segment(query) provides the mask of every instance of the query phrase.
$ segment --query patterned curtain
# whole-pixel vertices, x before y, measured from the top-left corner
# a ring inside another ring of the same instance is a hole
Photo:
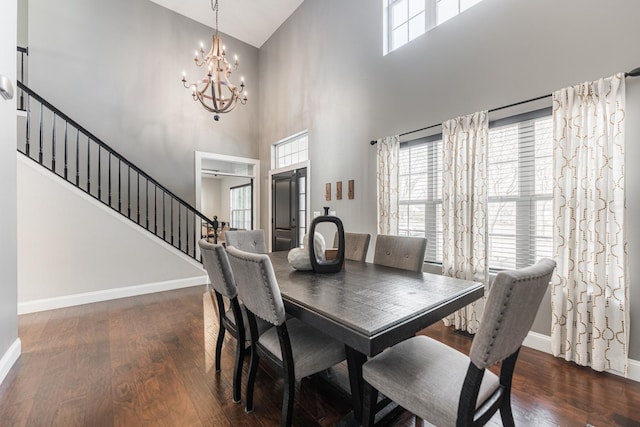
[[[443,275],[482,282],[487,286],[488,280],[487,236],[487,167],[488,111],[483,111],[467,116],[456,118],[443,123],[443,176],[442,180],[443,208]],[[477,331],[484,306],[484,300],[480,299],[443,320],[446,326],[454,325],[456,329],[463,329],[473,334]]]
[[[377,198],[378,206],[377,210],[378,228],[378,234],[393,235],[398,235],[398,196],[399,156],[399,135],[379,139],[377,143]]]
[[[553,211],[555,220],[553,236],[557,268],[552,283],[552,354],[599,371],[610,369],[626,373],[628,357],[629,321],[627,246],[625,235],[624,145],[625,141],[625,81],[623,73],[608,78],[559,90],[553,94],[554,174]]]

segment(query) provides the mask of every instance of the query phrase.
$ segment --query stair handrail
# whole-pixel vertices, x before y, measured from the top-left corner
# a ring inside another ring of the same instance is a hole
[[[209,224],[214,222],[208,217],[158,182],[148,174],[128,160],[114,149],[104,142],[99,138],[65,114],[23,83],[17,80],[18,87],[24,91],[65,121],[77,129],[90,139],[102,147],[112,155],[149,181],[166,193],[171,197],[183,205],[194,214],[200,217]]]

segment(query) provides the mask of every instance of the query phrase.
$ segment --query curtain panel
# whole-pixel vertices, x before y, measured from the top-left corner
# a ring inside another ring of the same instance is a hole
[[[482,282],[487,286],[488,276],[487,238],[488,234],[487,213],[487,179],[488,111],[484,111],[443,122],[443,163],[442,184],[443,206],[442,210],[443,238],[443,274],[451,277]],[[462,329],[474,334],[477,330],[484,307],[484,299],[480,299],[443,320],[446,326],[454,325],[456,329]]]
[[[553,206],[554,216],[553,239],[557,269],[552,281],[552,351],[554,355],[598,371],[609,369],[626,373],[628,358],[629,326],[629,285],[625,228],[625,76],[620,73],[609,78],[561,89],[553,94],[554,153],[553,158],[554,177]]]
[[[400,145],[399,136],[395,135],[379,139],[376,146],[377,152],[377,208],[378,234],[393,235],[398,235],[398,213],[399,209],[398,200],[399,178],[399,147]]]

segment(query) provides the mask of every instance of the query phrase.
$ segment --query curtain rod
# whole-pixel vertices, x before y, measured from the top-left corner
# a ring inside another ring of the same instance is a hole
[[[488,112],[493,112],[513,107],[547,98],[552,96],[552,94],[547,94],[541,96],[499,107],[488,110]],[[441,126],[441,123],[428,126],[414,130],[402,133],[398,135],[400,137],[430,129]],[[624,77],[636,77],[640,76],[640,66],[628,72],[624,73]],[[369,145],[373,145],[377,144],[377,140],[371,140]]]

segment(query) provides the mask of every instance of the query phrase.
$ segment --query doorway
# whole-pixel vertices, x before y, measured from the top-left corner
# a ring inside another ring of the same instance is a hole
[[[272,238],[271,245],[272,251],[287,251],[295,247],[299,247],[306,232],[307,206],[307,167],[302,167],[271,175],[271,183],[272,217],[271,234]]]
[[[228,224],[235,222],[234,228],[260,227],[259,214],[260,210],[259,203],[259,160],[255,159],[202,152],[195,152],[195,182],[196,208],[211,220],[216,215],[219,221]]]

